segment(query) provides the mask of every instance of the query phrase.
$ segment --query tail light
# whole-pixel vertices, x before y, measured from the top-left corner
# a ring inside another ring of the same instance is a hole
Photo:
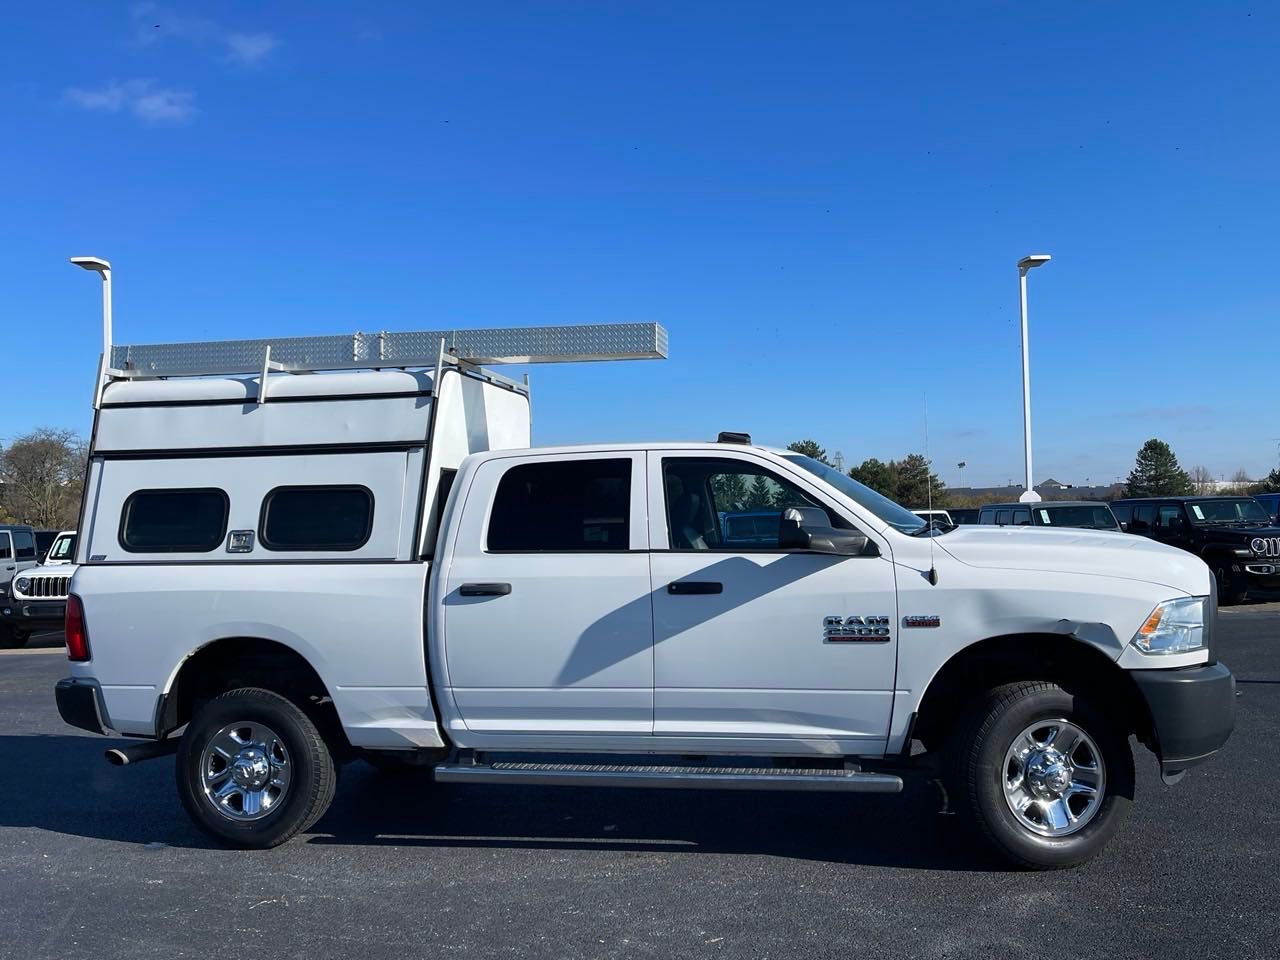
[[[64,626],[65,641],[69,660],[79,662],[90,661],[89,644],[82,603],[77,595],[69,594],[66,602]]]

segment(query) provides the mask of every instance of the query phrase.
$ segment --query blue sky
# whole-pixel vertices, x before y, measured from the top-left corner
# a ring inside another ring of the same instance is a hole
[[[65,264],[71,254],[103,255],[115,264],[117,342],[424,328],[656,320],[671,332],[670,361],[534,369],[535,440],[545,442],[713,437],[719,429],[745,429],[769,444],[812,436],[850,463],[923,449],[926,393],[932,456],[945,481],[1001,483],[1022,474],[1016,259],[1033,250],[1055,258],[1030,278],[1037,479],[1104,482],[1125,474],[1146,437],[1168,439],[1184,465],[1261,474],[1275,465],[1280,424],[1270,374],[1280,303],[1274,260],[1280,215],[1279,7],[1260,3],[998,4],[771,3],[147,4],[69,3],[9,8],[2,41],[5,150],[0,151],[0,307],[9,399],[0,409],[0,441],[44,424],[88,431],[90,388],[100,340],[97,281]]]

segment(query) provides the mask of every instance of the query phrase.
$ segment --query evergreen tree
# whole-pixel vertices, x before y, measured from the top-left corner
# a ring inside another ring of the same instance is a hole
[[[848,471],[849,476],[875,491],[890,499],[896,499],[897,491],[897,465],[891,461],[886,464],[875,458],[869,458]]]
[[[747,495],[747,485],[743,475],[739,473],[728,473],[714,476],[711,481],[712,492],[715,499],[715,506],[717,510],[743,510]]]
[[[788,450],[811,458],[825,464],[830,465],[825,448],[821,447],[815,440],[806,439],[792,442],[787,446]]]
[[[1195,493],[1193,481],[1187,472],[1181,468],[1173,452],[1166,442],[1153,438],[1144,443],[1137,455],[1135,465],[1127,478],[1125,496],[1131,497],[1172,496],[1189,495]]]
[[[1280,468],[1274,468],[1261,482],[1263,489],[1261,492],[1280,492]]]
[[[744,508],[750,510],[767,510],[773,506],[773,486],[764,475],[757,474],[746,493],[744,504]]]
[[[931,469],[931,463],[921,454],[909,454],[905,459],[897,464],[896,501],[910,509],[923,509],[931,502],[935,509],[946,505],[946,486]]]

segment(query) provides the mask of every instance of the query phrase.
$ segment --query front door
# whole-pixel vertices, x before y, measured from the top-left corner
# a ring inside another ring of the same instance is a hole
[[[720,457],[653,452],[649,453],[649,504],[654,625],[654,733],[659,737],[735,740],[724,747],[760,751],[854,753],[886,740],[892,707],[898,621],[894,572],[887,543],[872,535],[880,556],[841,557],[781,549],[777,531],[784,506],[821,506],[836,527],[855,527],[821,492],[821,487],[749,453]]]
[[[480,465],[466,491],[462,517],[444,581],[443,634],[448,689],[467,732],[501,736],[503,743],[539,747],[572,745],[579,736],[649,737],[652,729],[652,626],[642,452],[491,459]]]

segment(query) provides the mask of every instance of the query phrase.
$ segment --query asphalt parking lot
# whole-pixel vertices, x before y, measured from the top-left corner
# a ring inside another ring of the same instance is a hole
[[[966,841],[927,783],[895,798],[430,785],[424,778],[382,776],[361,763],[346,768],[330,813],[311,832],[276,850],[250,853],[217,849],[190,825],[173,791],[171,758],[117,770],[101,760],[107,739],[70,730],[56,716],[51,687],[65,671],[56,634],[0,656],[0,956],[7,957],[514,957],[989,957],[994,956],[1275,957],[1280,841],[1280,603],[1230,609],[1220,614],[1220,654],[1240,679],[1237,730],[1222,754],[1171,789],[1160,783],[1152,756],[1139,747],[1138,801],[1122,835],[1099,860],[1073,871],[1037,875],[1008,871]]]

